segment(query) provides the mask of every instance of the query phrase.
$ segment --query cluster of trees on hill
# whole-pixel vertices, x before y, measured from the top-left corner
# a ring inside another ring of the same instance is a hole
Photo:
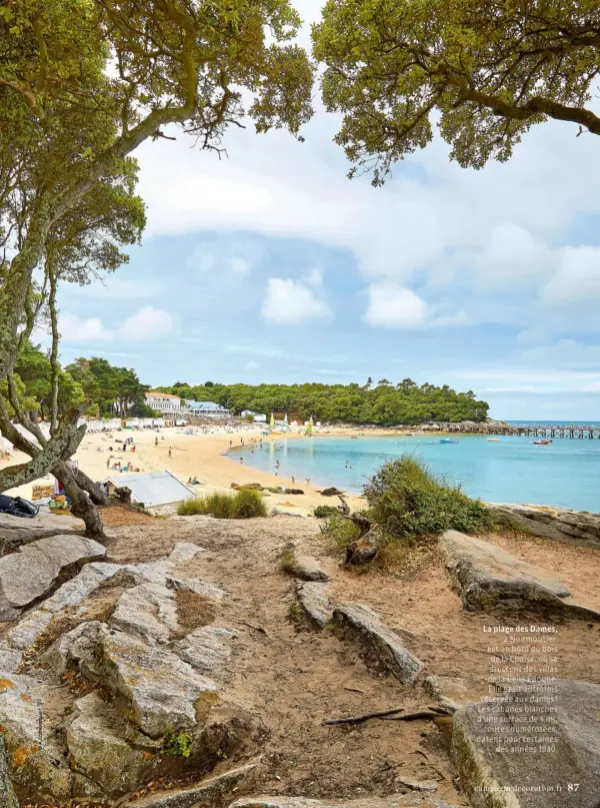
[[[268,415],[273,411],[306,420],[310,417],[326,422],[337,421],[355,424],[373,424],[386,426],[398,424],[417,424],[429,421],[482,421],[487,417],[488,403],[477,400],[473,392],[459,393],[446,385],[439,387],[427,383],[419,386],[408,377],[396,385],[384,378],[374,384],[370,377],[365,384],[334,385],[311,383],[290,385],[264,384],[255,386],[243,384],[226,385],[210,382],[196,386],[181,382],[157,389],[188,399],[217,402],[237,414],[247,409]],[[90,417],[152,417],[155,413],[145,402],[145,394],[151,387],[142,383],[134,370],[111,365],[106,359],[98,357],[86,358],[80,357],[63,369],[59,367],[58,402],[58,416],[73,407],[77,407]],[[49,357],[41,348],[28,342],[20,355],[15,372],[23,408],[32,416],[40,415],[46,421],[51,410],[52,384],[52,369]]]
[[[90,359],[78,358],[65,369],[79,384],[83,391],[88,413],[101,417],[105,415],[127,417],[152,417],[155,413],[145,402],[145,393],[150,390],[150,386],[142,384],[134,370],[126,368],[113,366],[105,359],[94,357]]]
[[[91,417],[116,416],[127,417],[131,416],[152,417],[155,413],[145,402],[145,392],[151,388],[141,383],[135,371],[127,368],[112,366],[106,359],[95,357],[90,359],[79,358],[64,368],[58,367],[58,381],[57,414],[59,418],[67,411],[76,408]],[[53,387],[52,380],[52,366],[49,354],[28,341],[19,356],[13,378],[21,410],[34,419],[39,417],[46,421],[51,421]]]
[[[459,393],[445,385],[440,387],[430,384],[417,385],[413,380],[407,378],[395,385],[384,378],[374,385],[370,378],[366,384],[331,385],[315,383],[289,385],[264,384],[255,386],[243,384],[226,385],[210,382],[197,386],[180,383],[158,389],[188,399],[217,402],[238,414],[246,409],[266,414],[286,412],[302,419],[314,418],[323,421],[339,421],[356,424],[373,424],[386,426],[400,424],[417,424],[429,421],[483,421],[488,416],[488,403],[477,400],[474,392]]]

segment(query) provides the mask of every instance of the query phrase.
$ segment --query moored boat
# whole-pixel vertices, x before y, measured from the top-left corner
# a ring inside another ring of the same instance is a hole
[[[542,440],[535,441],[534,440],[533,445],[548,445],[552,443],[552,439],[544,439]]]

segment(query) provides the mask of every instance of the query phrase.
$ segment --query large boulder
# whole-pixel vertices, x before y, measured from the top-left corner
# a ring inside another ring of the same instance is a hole
[[[61,574],[78,564],[104,557],[107,550],[96,541],[76,535],[57,535],[50,538],[42,539],[20,547],[18,552],[0,558],[0,620],[7,621],[17,619],[24,608],[46,595],[57,582]]]
[[[545,538],[567,542],[574,542],[590,545],[600,546],[600,514],[583,511],[575,511],[565,508],[517,504],[486,504],[495,522],[510,528]]]
[[[282,559],[284,570],[298,578],[308,581],[329,581],[329,576],[320,566],[318,562],[314,557],[307,555],[297,555],[294,542],[289,542],[284,551]]]
[[[146,749],[133,748],[119,731],[124,722],[122,716],[96,693],[91,693],[76,701],[73,714],[66,720],[66,737],[71,766],[98,786],[102,793],[112,796],[122,794],[134,790],[145,780],[152,771],[156,755]]]
[[[92,562],[84,567],[78,575],[61,586],[54,595],[43,602],[41,606],[28,612],[17,624],[7,632],[0,643],[0,669],[15,672],[19,666],[25,651],[34,647],[45,632],[50,629],[51,622],[64,609],[82,604],[95,591],[107,582],[122,573],[123,568],[118,565],[98,562]]]
[[[377,658],[378,662],[390,671],[401,683],[406,684],[413,682],[422,670],[423,664],[404,647],[398,635],[382,623],[378,615],[368,607],[358,604],[350,604],[336,607],[333,612],[333,621],[343,632],[352,634],[357,637],[366,648]]]
[[[488,541],[451,530],[444,533],[440,539],[440,545],[446,568],[450,575],[454,589],[458,592],[466,610],[531,610],[543,613],[556,613],[571,617],[587,619],[600,619],[600,614],[570,600],[566,600],[570,593],[566,584],[547,571],[526,562]]]
[[[47,513],[41,513],[32,518],[26,518],[0,513],[0,543],[4,541],[7,547],[23,544],[40,539],[58,535],[81,533],[86,529],[83,521],[68,514],[58,516]]]
[[[138,637],[147,642],[167,643],[170,639],[172,633],[178,630],[177,607],[174,591],[163,584],[153,583],[145,583],[127,590],[121,595],[110,621],[111,625]]]
[[[84,659],[92,658],[96,652],[99,642],[100,635],[103,629],[103,624],[97,621],[86,621],[58,638],[42,656],[41,661],[50,667],[57,675],[62,676],[71,664],[78,665]]]
[[[8,765],[13,784],[18,796],[23,794],[40,802],[56,803],[69,800],[71,793],[71,773],[64,765],[64,757],[45,715],[45,705],[51,694],[46,687],[28,676],[0,672],[0,723],[6,748]]]
[[[540,704],[540,696],[528,685],[522,684],[512,687],[510,693],[497,700],[468,705],[454,714],[452,749],[453,762],[473,808],[564,808],[571,805],[580,808],[598,808],[600,799],[600,686],[581,682],[559,680],[552,684],[556,694],[547,696],[553,701]],[[546,713],[525,713],[525,707],[548,710]],[[554,739],[550,743],[541,741],[546,735]]]
[[[246,786],[258,768],[259,763],[250,763],[245,765],[208,778],[194,787],[147,795],[133,802],[127,804],[127,808],[198,808],[198,806],[211,805],[218,799],[238,788],[242,783]]]
[[[195,630],[180,641],[175,647],[176,652],[181,659],[203,673],[214,675],[227,663],[231,656],[232,650],[231,646],[237,635],[235,631],[228,628],[213,626],[206,626]]]
[[[328,596],[329,587],[325,583],[308,581],[306,582],[298,581],[296,584],[296,590],[298,602],[302,610],[311,624],[319,630],[323,629],[331,622],[333,614],[333,607]]]
[[[177,731],[194,728],[205,719],[212,705],[218,701],[217,688],[213,681],[199,674],[190,665],[168,650],[147,644],[138,638],[120,631],[110,630],[103,626],[99,634],[97,649],[93,657],[87,657],[81,661],[80,666],[84,675],[124,698],[130,706],[131,719],[141,731],[153,738],[158,738]]]

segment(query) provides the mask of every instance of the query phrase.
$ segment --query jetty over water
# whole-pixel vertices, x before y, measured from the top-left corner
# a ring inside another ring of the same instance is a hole
[[[472,434],[505,435],[541,438],[600,439],[600,426],[588,425],[554,425],[533,423],[525,425],[512,425],[500,422],[476,424],[471,422],[467,424],[459,423],[450,423],[445,426],[445,431],[453,433]]]

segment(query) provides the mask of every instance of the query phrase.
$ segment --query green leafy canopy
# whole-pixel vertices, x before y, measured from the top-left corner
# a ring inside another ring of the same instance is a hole
[[[577,123],[580,131],[600,134],[600,119],[589,106],[600,69],[600,6],[596,0],[327,0],[321,24],[313,26],[314,56],[326,65],[321,85],[326,109],[342,113],[343,121],[335,140],[343,146],[354,167],[351,173],[372,171],[374,184],[381,184],[394,162],[431,142],[434,122],[438,122],[442,136],[452,147],[451,156],[463,166],[482,167],[490,158],[506,161],[527,129],[550,118]]]

